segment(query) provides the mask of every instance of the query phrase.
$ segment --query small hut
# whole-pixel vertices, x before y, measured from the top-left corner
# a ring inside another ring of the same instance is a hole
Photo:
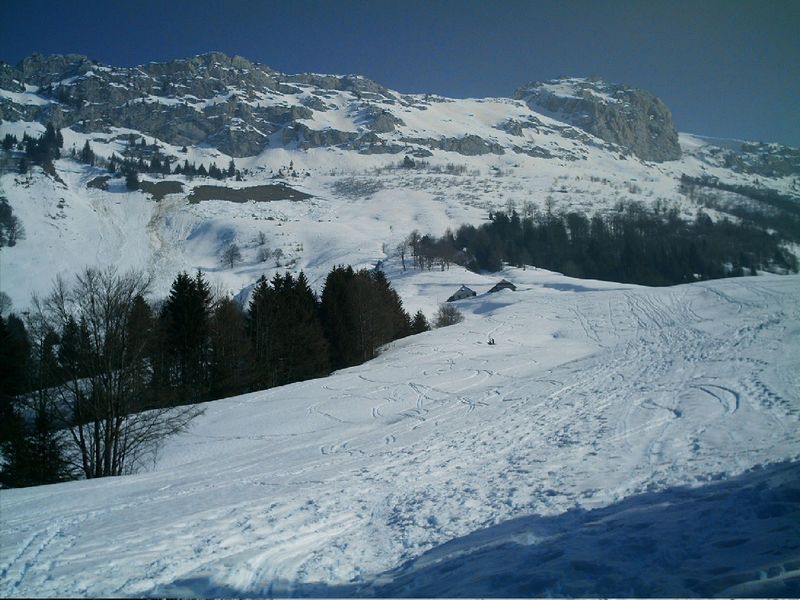
[[[476,292],[464,285],[462,285],[461,288],[448,298],[446,302],[452,302],[460,300],[467,298],[476,296]]]
[[[516,290],[516,286],[512,283],[504,279],[503,279],[488,291],[487,293],[494,293],[502,290],[507,289],[514,291]]]

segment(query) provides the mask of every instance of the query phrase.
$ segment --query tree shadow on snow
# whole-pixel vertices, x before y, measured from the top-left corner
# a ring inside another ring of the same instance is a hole
[[[693,488],[674,488],[633,496],[601,509],[589,510],[576,509],[552,517],[530,516],[504,522],[443,544],[369,582],[337,586],[315,583],[286,586],[284,582],[267,583],[260,596],[290,595],[305,597],[530,597],[553,596],[593,597],[602,596],[631,597],[800,597],[800,462],[784,462],[754,469],[739,476]],[[254,593],[216,587],[204,579],[175,581],[175,591],[204,596],[250,596]]]

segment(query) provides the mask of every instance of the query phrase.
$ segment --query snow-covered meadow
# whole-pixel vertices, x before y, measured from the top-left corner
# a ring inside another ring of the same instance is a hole
[[[459,270],[403,273],[390,263],[390,274],[401,295],[425,310],[466,282],[479,296],[459,303],[465,322],[395,342],[377,360],[321,379],[209,403],[190,431],[167,442],[152,470],[132,476],[0,492],[0,595],[9,596],[500,595],[793,596],[800,592],[800,276],[761,276],[656,289],[576,279],[533,269],[509,269],[491,278]],[[502,276],[517,284],[518,291],[484,294]]]

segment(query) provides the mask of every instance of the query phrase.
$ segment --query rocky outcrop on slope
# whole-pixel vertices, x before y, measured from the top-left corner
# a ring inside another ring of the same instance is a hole
[[[608,142],[618,144],[643,160],[660,162],[680,159],[681,152],[669,108],[658,98],[646,91],[619,85],[611,85],[599,80],[577,79],[560,79],[541,83],[531,83],[517,90],[513,97],[525,101],[531,109],[548,115],[578,127]]]
[[[441,139],[423,138],[402,138],[405,143],[423,146],[434,149],[458,153],[467,156],[476,156],[490,154],[503,155],[505,152],[502,146],[494,142],[486,140],[474,134],[469,134],[462,137],[442,137]]]
[[[402,101],[385,88],[365,77],[305,74],[286,75],[240,57],[215,52],[168,63],[152,63],[133,68],[111,68],[79,55],[51,56],[32,55],[14,67],[0,63],[0,89],[10,93],[0,94],[0,119],[52,122],[59,127],[71,127],[77,131],[108,133],[111,127],[125,127],[148,134],[174,145],[209,144],[234,157],[255,155],[263,150],[272,134],[282,130],[284,143],[297,142],[302,148],[353,143],[360,135],[328,128],[317,130],[299,121],[312,119],[315,111],[328,111],[330,106],[325,99],[345,93],[353,103],[374,102],[392,104]],[[376,107],[369,107],[363,114],[364,134],[391,132],[403,121]]]

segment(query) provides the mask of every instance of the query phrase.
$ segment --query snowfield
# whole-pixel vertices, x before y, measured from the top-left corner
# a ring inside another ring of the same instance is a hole
[[[467,318],[462,324],[397,341],[375,361],[324,378],[209,403],[189,432],[166,443],[153,470],[138,475],[0,492],[0,596],[430,596],[633,595],[662,596],[800,596],[800,276],[763,276],[656,289],[576,279],[534,269],[508,269],[494,278],[454,269],[444,272],[390,273],[402,296],[427,309],[465,282],[480,295],[457,303]],[[501,276],[517,284],[518,291],[484,294]]]

